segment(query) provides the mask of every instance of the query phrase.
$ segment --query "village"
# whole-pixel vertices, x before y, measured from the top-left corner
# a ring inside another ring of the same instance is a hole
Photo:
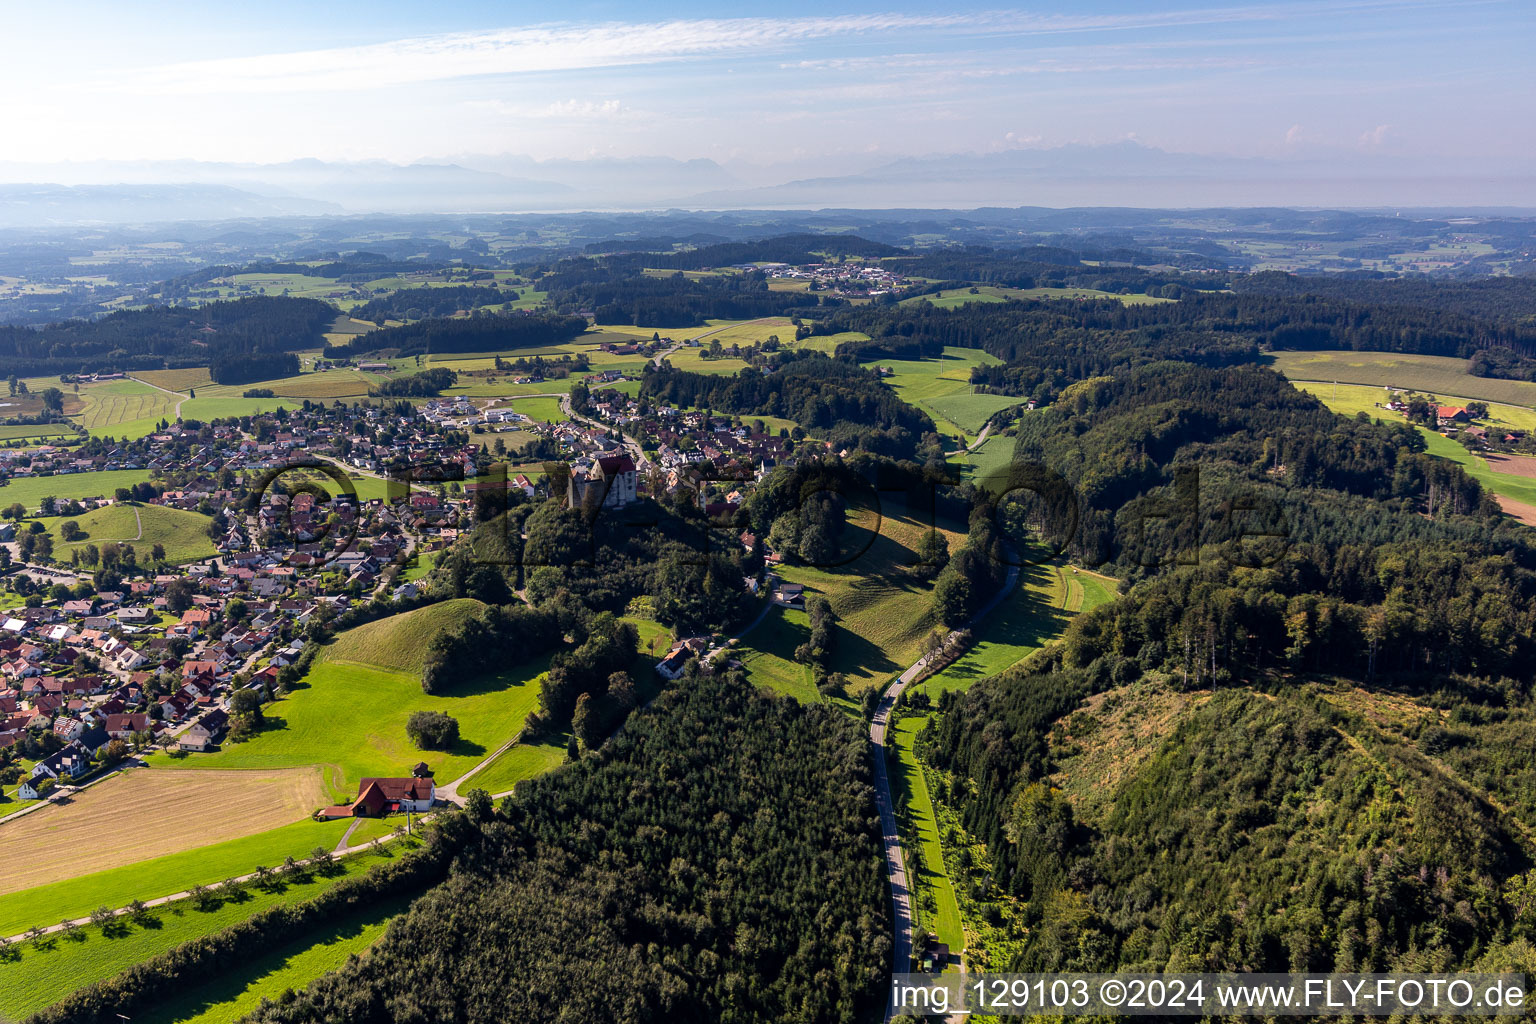
[[[571,468],[555,496],[574,506],[620,507],[646,497],[690,493],[711,517],[727,522],[752,487],[776,467],[825,446],[802,432],[695,411],[653,406],[613,388],[580,389],[563,403],[568,420],[538,423],[493,399],[434,398],[420,404],[314,405],[227,421],[167,423],[142,440],[0,449],[0,474],[8,483],[58,478],[79,494],[82,475],[135,470],[141,482],[87,498],[44,497],[35,507],[13,501],[0,522],[0,561],[12,568],[0,623],[0,792],[10,791],[22,806],[59,797],[156,749],[183,757],[247,738],[259,708],[295,683],[332,624],[373,600],[408,604],[426,598],[430,560],[470,529],[475,498],[484,488],[516,488],[529,498],[550,498],[547,465],[508,468],[486,438],[514,429]],[[118,506],[132,509],[137,520],[169,510],[206,517],[210,554],[183,562],[118,539],[60,550],[38,519],[82,517]],[[365,780],[357,813],[430,808],[435,795],[428,767],[419,763],[408,778]],[[705,638],[678,638],[655,667],[662,678],[673,678],[690,658],[720,653]]]

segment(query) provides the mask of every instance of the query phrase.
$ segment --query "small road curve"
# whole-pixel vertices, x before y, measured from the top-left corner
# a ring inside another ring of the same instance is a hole
[[[874,762],[877,806],[881,823],[882,838],[893,909],[893,974],[908,973],[911,962],[913,931],[912,892],[896,819],[887,766],[886,736],[891,713],[897,700],[908,685],[922,677],[930,658],[925,655],[904,671],[883,695],[870,722],[870,737]],[[976,625],[1011,593],[1018,581],[1019,565],[1010,566],[1004,584],[987,604],[975,614],[963,628],[970,628]],[[895,1007],[888,1003],[885,1020],[890,1021],[895,1015]],[[962,630],[954,630],[946,640],[954,637]]]
[[[161,387],[141,378],[130,375],[130,379],[172,396],[177,399],[172,416],[173,421],[180,419],[180,411],[182,405],[190,396]]]
[[[965,447],[965,451],[970,452],[974,452],[981,447],[991,434],[993,426],[989,420],[978,435],[974,442]]]
[[[333,854],[341,854],[345,852],[352,836],[362,822],[362,818],[356,818],[349,826],[333,850]]]

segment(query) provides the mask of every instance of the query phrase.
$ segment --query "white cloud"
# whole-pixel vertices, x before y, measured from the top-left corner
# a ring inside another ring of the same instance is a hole
[[[921,32],[971,32],[995,39],[1001,34],[1038,35],[1274,21],[1330,10],[1436,6],[1441,0],[1355,0],[1349,3],[1290,3],[1101,15],[1039,15],[1016,11],[921,15],[889,13],[797,18],[746,18],[679,20],[647,23],[559,24],[425,36],[361,46],[211,59],[157,66],[114,77],[113,88],[158,94],[224,92],[251,93],[364,90],[478,76],[544,73],[625,66],[717,56],[770,53],[796,44],[844,36]]]
[[[1293,146],[1298,144],[1303,141],[1303,126],[1298,123],[1292,125],[1285,134],[1285,143],[1289,146]]]
[[[1361,134],[1358,141],[1361,147],[1371,149],[1379,148],[1384,144],[1391,129],[1391,124],[1381,124]]]

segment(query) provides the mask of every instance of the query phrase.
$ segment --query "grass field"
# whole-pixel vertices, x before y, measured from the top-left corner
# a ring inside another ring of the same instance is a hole
[[[131,375],[137,379],[157,387],[171,391],[184,392],[197,388],[215,386],[207,367],[195,367],[169,370],[136,371]]]
[[[485,607],[480,601],[465,598],[444,601],[360,626],[340,634],[327,652],[327,660],[336,663],[352,663],[378,669],[414,674],[420,673],[428,645],[437,634],[455,629]]]
[[[568,418],[561,408],[560,399],[552,397],[532,397],[530,398],[516,398],[510,403],[513,410],[538,422],[553,423],[565,422]]]
[[[893,800],[901,819],[902,832],[907,841],[907,872],[914,889],[920,925],[957,953],[966,946],[963,922],[956,895],[944,864],[936,817],[928,788],[915,752],[917,735],[930,719],[928,715],[907,715],[896,722],[890,733],[891,756],[888,761]]]
[[[327,801],[318,771],[300,769],[239,772],[132,769],[87,788],[65,800],[0,826],[0,860],[8,869],[0,879],[0,893],[23,890],[39,879],[57,880],[85,875],[273,829],[304,817]]]
[[[43,441],[52,439],[77,437],[76,432],[68,426],[56,424],[51,425],[15,424],[0,424],[0,441],[31,440]]]
[[[1342,384],[1374,385],[1379,400],[1385,386],[1437,395],[1446,398],[1474,399],[1517,406],[1527,413],[1536,405],[1536,382],[1475,377],[1466,372],[1468,361],[1458,358],[1392,353],[1341,351],[1277,351],[1271,355],[1273,367],[1292,380],[1338,382]],[[1529,421],[1536,427],[1536,414]]]
[[[141,561],[147,561],[154,544],[164,546],[167,561],[173,563],[191,562],[214,556],[218,552],[205,532],[212,518],[195,512],[154,505],[133,505],[120,503],[98,508],[75,517],[50,517],[39,519],[54,538],[54,559],[60,561],[68,560],[70,552],[93,544],[99,547],[106,542],[124,542],[132,544]],[[65,521],[75,521],[84,532],[83,537],[73,542],[64,542],[58,531]]]
[[[869,336],[861,332],[842,332],[837,334],[812,336],[798,340],[794,340],[790,337],[781,337],[785,344],[798,348],[810,349],[823,352],[829,355],[833,354],[840,343],[851,341],[869,341]]]
[[[80,396],[84,405],[77,419],[95,436],[110,436],[121,439],[135,439],[152,433],[161,420],[174,420],[177,401],[173,396],[139,381],[129,379],[82,386]]]
[[[408,773],[412,764],[425,759],[441,784],[456,779],[519,731],[538,700],[537,676],[547,668],[548,655],[517,664],[506,672],[463,683],[447,694],[426,695],[421,689],[418,675],[333,660],[334,646],[323,653],[306,677],[307,685],[268,706],[268,718],[275,726],[244,743],[175,761],[156,754],[155,763],[188,768],[280,768],[321,765],[332,800],[355,799],[357,781],[366,776],[395,776]],[[405,730],[406,720],[417,710],[443,711],[459,721],[461,738],[451,751],[420,751],[409,741]]]
[[[148,470],[113,470],[98,472],[15,478],[0,483],[0,507],[19,502],[30,510],[38,509],[44,497],[52,496],[63,499],[78,499],[112,496],[118,487],[127,487],[149,480]]]
[[[1175,301],[1171,299],[1149,296],[1143,293],[1123,294],[1083,288],[1053,288],[1047,287],[1024,289],[977,285],[973,294],[970,288],[949,289],[930,295],[918,296],[902,300],[902,305],[925,301],[939,308],[953,308],[972,303],[998,303],[1013,299],[1067,300],[1108,298],[1117,300],[1127,305],[1151,304]]]
[[[851,553],[869,548],[847,565],[833,567],[783,566],[779,572],[785,579],[826,595],[838,620],[832,669],[846,674],[851,693],[882,683],[917,659],[923,636],[934,627],[931,611],[931,584],[908,571],[917,561],[916,547],[927,526],[901,508],[892,506],[878,525],[878,535],[871,535],[876,521],[870,513],[861,513],[844,531],[844,550]],[[785,640],[770,632],[747,634],[739,648],[739,657],[763,643],[771,654],[782,650]],[[950,524],[940,522],[939,527],[953,551],[965,538]],[[781,619],[788,628],[794,623]]]
[[[344,966],[350,956],[365,954],[383,935],[390,921],[408,906],[409,897],[382,901],[340,918],[302,940],[283,944],[232,970],[223,971],[134,1019],[153,1024],[230,1024],[258,1008],[263,999],[278,999],[286,989],[300,990],[317,977]]]
[[[40,951],[28,944],[16,946],[20,955],[9,962],[0,962],[0,1017],[15,1020],[34,1012],[77,989],[112,976],[187,941],[219,931],[258,912],[278,905],[291,905],[307,900],[344,878],[363,873],[372,865],[367,855],[340,860],[341,872],[331,877],[312,876],[310,880],[286,885],[282,890],[271,892],[251,887],[244,902],[219,904],[216,909],[198,910],[189,902],[182,901],[152,910],[153,925],[123,924],[127,931],[108,938],[95,926],[81,927],[78,939],[58,938]]]
[[[1079,570],[1051,565],[1035,565],[1022,567],[1018,584],[1008,598],[988,615],[974,632],[977,641],[955,662],[915,687],[936,699],[945,690],[964,690],[976,681],[1009,668],[1061,634],[1074,615],[1111,599],[1114,581]]]
[[[557,767],[565,761],[569,738],[568,734],[560,734],[535,743],[520,743],[507,749],[473,777],[466,786],[470,789],[483,789],[493,795],[509,792],[521,781],[540,775]]]
[[[196,884],[208,885],[252,872],[257,865],[276,866],[289,856],[302,860],[318,845],[332,850],[352,822],[346,819],[321,822],[306,819],[257,834],[143,860],[86,875],[71,877],[15,892],[6,892],[0,903],[0,936],[16,935],[35,925],[49,925],[65,919],[84,917],[100,906],[122,908],[137,899],[146,901],[186,890]]]
[[[940,432],[970,442],[989,416],[1003,408],[1022,403],[1023,399],[991,395],[974,395],[970,393],[970,376],[972,368],[979,365],[996,365],[1000,360],[980,350],[947,346],[941,359],[907,360],[876,360],[861,364],[867,367],[884,366],[895,372],[884,379],[904,401],[926,411],[934,420]]]

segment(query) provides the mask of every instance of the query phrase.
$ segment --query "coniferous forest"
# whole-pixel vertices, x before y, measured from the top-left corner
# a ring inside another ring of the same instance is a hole
[[[754,692],[740,680],[693,675],[637,716],[595,756],[527,784],[483,826],[479,844],[460,855],[449,878],[413,904],[369,955],[252,1018],[268,1024],[341,1019],[360,1022],[473,1022],[599,1020],[633,1022],[855,1021],[882,1001],[890,941],[867,752],[859,724],[827,706],[804,707]]]

